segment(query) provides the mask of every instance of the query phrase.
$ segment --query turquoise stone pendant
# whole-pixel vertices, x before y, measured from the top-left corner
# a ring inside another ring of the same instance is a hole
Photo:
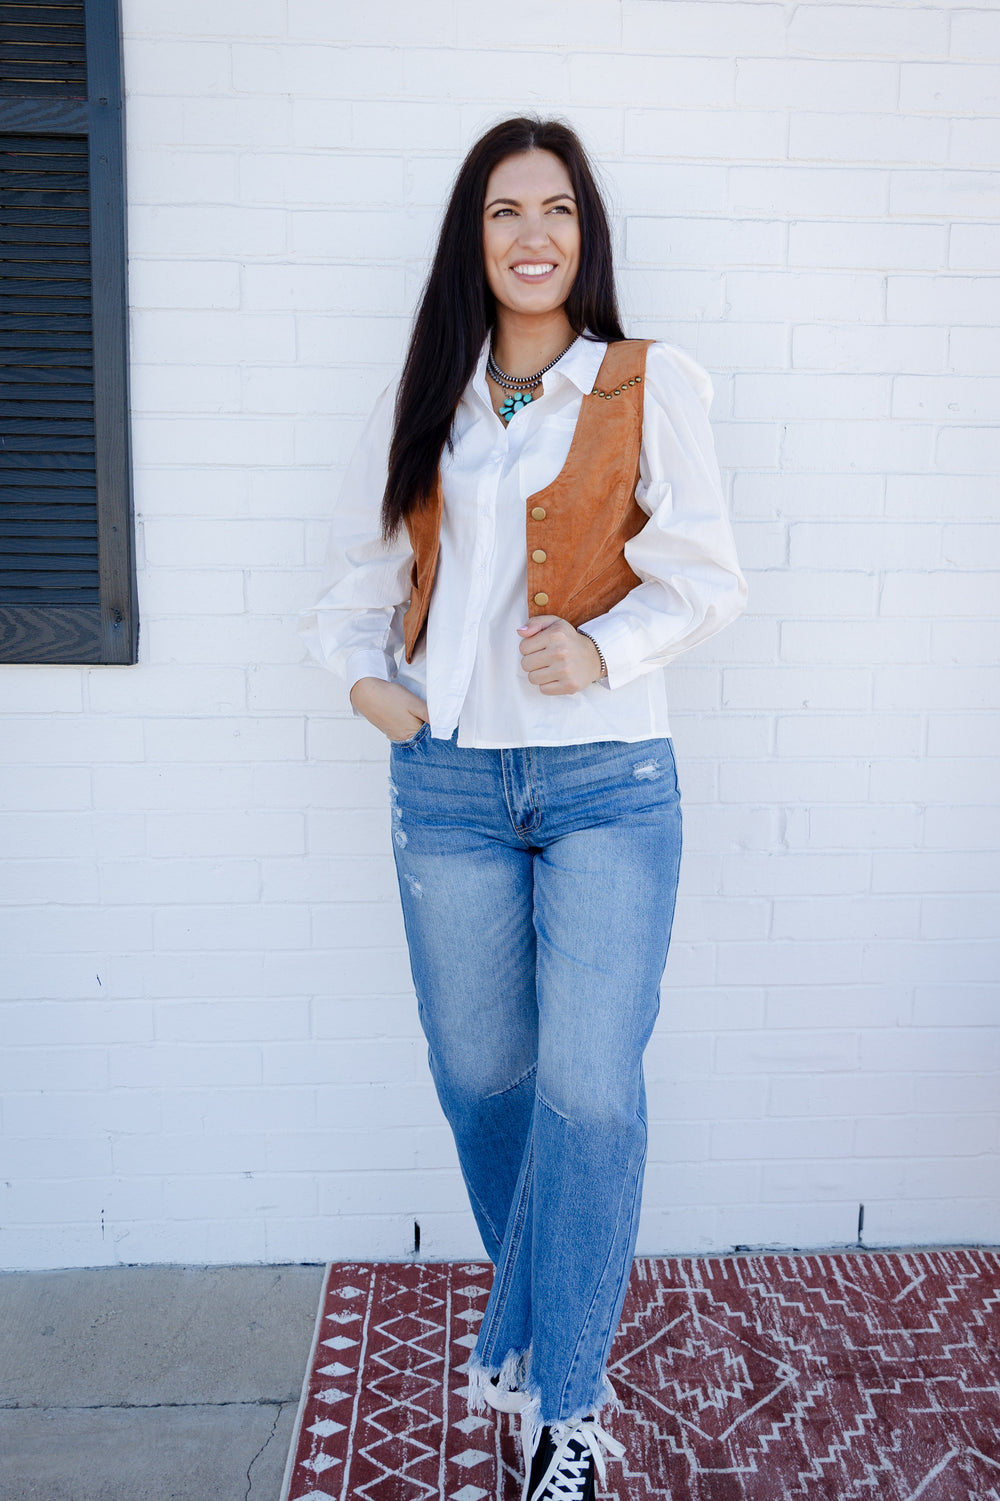
[[[533,400],[532,394],[526,391],[517,393],[506,398],[499,408],[499,414],[505,424],[509,424],[513,416]]]

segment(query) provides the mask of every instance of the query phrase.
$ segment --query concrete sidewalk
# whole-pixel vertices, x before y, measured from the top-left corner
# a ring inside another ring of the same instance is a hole
[[[210,1268],[164,1267],[108,1268],[0,1275],[0,1498],[4,1501],[277,1501],[312,1336],[323,1276],[321,1266]]]

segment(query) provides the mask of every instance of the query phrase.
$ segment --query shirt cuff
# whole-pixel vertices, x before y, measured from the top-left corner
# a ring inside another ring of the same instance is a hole
[[[634,633],[628,624],[609,615],[605,615],[579,625],[578,630],[587,635],[595,642],[604,660],[607,671],[607,676],[599,680],[599,685],[609,690],[623,685],[636,676]]]
[[[373,648],[353,650],[347,659],[345,676],[349,696],[355,684],[363,678],[370,677],[389,682],[395,678],[395,659],[387,653]],[[353,718],[363,718],[351,703]]]

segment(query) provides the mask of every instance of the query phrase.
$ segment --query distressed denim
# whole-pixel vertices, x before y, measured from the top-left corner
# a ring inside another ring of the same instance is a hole
[[[597,1412],[611,1394],[604,1374],[632,1266],[648,1135],[642,1057],[656,1018],[673,917],[681,849],[681,811],[671,739],[483,750],[431,737],[426,725],[410,740],[392,745],[390,763],[394,851],[415,989],[434,1084],[454,1136],[469,1198],[496,1275],[470,1367],[470,1392],[495,1373],[515,1374],[538,1405],[542,1423],[555,1423]]]

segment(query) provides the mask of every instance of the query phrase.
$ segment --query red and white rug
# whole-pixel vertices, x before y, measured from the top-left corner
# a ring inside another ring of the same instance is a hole
[[[1000,1251],[962,1250],[642,1259],[635,1266],[609,1370],[624,1409],[607,1426],[628,1448],[624,1462],[609,1462],[607,1494],[614,1501],[919,1501],[1000,1501]],[[487,1264],[340,1264],[330,1267],[281,1501],[519,1501],[521,1476],[514,1418],[466,1414],[466,1364],[489,1293],[491,1270]]]

